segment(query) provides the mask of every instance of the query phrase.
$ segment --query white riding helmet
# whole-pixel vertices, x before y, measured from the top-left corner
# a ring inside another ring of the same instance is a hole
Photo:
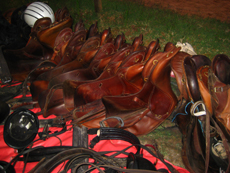
[[[46,4],[42,2],[34,2],[32,3],[28,6],[24,12],[24,19],[27,24],[32,27],[33,27],[34,24],[37,20],[38,19],[45,17],[49,17],[51,19],[52,23],[55,21],[55,18],[53,10]]]

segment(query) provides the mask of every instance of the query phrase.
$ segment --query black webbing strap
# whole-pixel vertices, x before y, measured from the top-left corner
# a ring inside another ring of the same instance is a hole
[[[4,84],[8,83],[12,81],[12,77],[8,67],[7,63],[3,54],[2,49],[3,46],[0,46],[0,74],[1,82]]]
[[[97,134],[97,136],[93,138],[90,142],[90,148],[94,148],[95,145],[101,140],[123,140],[132,144],[136,147],[138,154],[140,151],[140,142],[138,138],[133,134],[132,133],[125,130],[118,128],[102,127],[98,129],[90,129],[88,130],[88,134]]]

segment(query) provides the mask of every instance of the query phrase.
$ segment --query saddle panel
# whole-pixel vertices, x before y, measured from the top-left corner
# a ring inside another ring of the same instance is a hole
[[[196,74],[198,82],[199,88],[201,95],[201,97],[206,107],[210,113],[211,114],[213,114],[213,112],[211,100],[211,94],[209,93],[208,82],[208,72],[210,68],[210,66],[203,66],[197,69]]]
[[[33,70],[37,68],[39,64],[43,63],[43,60],[19,60],[14,62],[8,61],[7,63],[10,68],[10,72],[13,79],[19,81],[23,81],[27,78],[29,73]],[[48,65],[47,68],[44,67],[37,71],[38,74],[40,74],[44,71],[42,70],[48,71],[50,69],[50,65]]]
[[[39,96],[38,101],[39,106],[41,109],[43,113],[43,117],[45,118],[53,114],[57,116],[63,115],[69,112],[65,109],[65,105],[63,103],[63,97],[64,97],[62,88],[60,88],[56,87],[58,88],[46,89],[46,90],[41,92]],[[53,96],[50,96],[51,95]]]

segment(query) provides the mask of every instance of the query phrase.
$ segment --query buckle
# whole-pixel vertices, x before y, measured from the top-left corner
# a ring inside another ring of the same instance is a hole
[[[108,120],[109,119],[118,119],[116,120],[120,121],[121,124],[120,127],[124,127],[124,120],[123,122],[122,118],[116,116],[112,116],[107,118],[106,118],[103,120],[99,122],[101,128],[102,127],[106,127],[104,123],[104,121]]]
[[[196,116],[201,116],[206,115],[206,109],[204,103],[202,101],[198,101],[196,102],[191,106],[190,111],[191,115]]]
[[[214,87],[214,92],[223,92],[224,91],[223,87]]]
[[[1,78],[2,83],[4,84],[8,83],[12,81],[12,78],[8,76],[9,77],[5,77]]]

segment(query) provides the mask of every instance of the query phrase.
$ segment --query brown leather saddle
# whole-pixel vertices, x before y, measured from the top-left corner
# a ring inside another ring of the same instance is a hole
[[[66,80],[76,80],[80,81],[91,80],[95,79],[100,76],[101,73],[103,72],[104,68],[111,59],[115,52],[117,52],[120,47],[123,47],[124,39],[123,41],[124,37],[123,35],[118,35],[118,36],[113,42],[109,42],[101,46],[100,48],[95,55],[92,61],[87,68],[78,69],[63,73],[53,78],[52,79],[49,83],[49,84],[48,88],[52,88],[52,86],[63,83]]]
[[[81,84],[95,81],[99,79],[104,79],[110,77],[110,76],[115,74],[115,72],[123,59],[124,58],[128,56],[129,52],[130,52],[134,49],[138,49],[137,42],[142,43],[142,36],[138,36],[134,41],[132,46],[126,47],[119,49],[116,53],[111,56],[106,54],[108,54],[104,51],[106,47],[110,48],[111,44],[111,43],[103,45],[99,50],[99,54],[97,53],[93,61],[97,62],[97,60],[100,64],[98,65],[104,68],[105,68],[101,75],[95,80],[90,80],[90,78],[83,80],[82,79],[77,77],[75,79],[77,80],[68,80],[64,82],[63,89],[62,88],[62,87],[57,89],[53,88],[52,87],[51,90],[47,90],[44,94],[39,101],[40,107],[43,109],[45,106],[45,110],[43,116],[47,116],[51,114],[52,112],[57,115],[60,115],[64,113],[63,111],[68,112],[72,109],[74,108],[74,99],[73,95],[74,95],[75,88]],[[102,65],[109,59],[110,59],[108,65]],[[47,95],[52,92],[52,88],[53,89],[55,89],[53,94],[50,96]],[[94,70],[89,68],[87,69],[81,69],[80,71],[90,70]],[[64,110],[62,111],[57,111],[56,112],[57,108]],[[106,55],[107,56],[101,56],[101,53],[105,54]],[[44,98],[49,97],[48,101],[47,103],[47,98],[45,101]],[[118,36],[118,40],[123,41],[124,40],[119,38]],[[117,43],[116,38],[114,45],[118,44]],[[79,72],[79,69],[75,71]],[[58,104],[57,100],[59,100]],[[102,59],[100,58],[105,57]],[[123,37],[122,34],[121,37]],[[63,96],[64,93],[64,98]],[[55,97],[58,96],[60,97]]]
[[[211,61],[206,57],[202,55],[197,55],[191,56],[181,52],[181,56],[180,60],[175,58],[171,61],[173,71],[175,75],[179,91],[180,91],[180,95],[178,98],[179,101],[177,106],[173,113],[175,117],[178,126],[180,130],[183,135],[182,142],[182,159],[187,169],[192,172],[193,171],[198,172],[203,170],[204,165],[204,161],[202,158],[202,153],[204,145],[204,141],[202,137],[202,132],[200,126],[198,122],[198,118],[193,115],[191,115],[190,110],[191,105],[200,100],[201,100],[199,87],[196,75],[196,70],[200,67],[211,64]]]
[[[107,64],[104,68],[103,72],[101,73],[99,77],[94,80],[100,80],[104,79],[109,78],[115,75],[117,71],[122,63],[132,52],[142,49],[143,47],[141,46],[143,38],[141,34],[140,36],[135,38],[132,44],[133,45],[125,46],[125,47],[118,50],[119,51],[115,53]],[[93,82],[92,80],[80,81],[82,80],[66,80],[63,84],[63,88],[64,100],[66,109],[67,109],[70,111],[74,109],[74,95],[76,88],[80,85],[84,83]],[[158,48],[156,45],[155,49],[157,50]],[[160,45],[158,44],[157,44],[158,46]]]
[[[90,63],[98,50],[100,45],[100,41],[103,44],[108,41],[109,43],[111,40],[111,34],[110,29],[105,29],[107,30],[104,30],[100,37],[98,36],[91,37],[85,41],[81,47],[79,52],[76,57],[72,57],[74,58],[74,60],[70,62],[57,67],[49,71],[38,76],[36,80],[31,83],[30,89],[32,96],[33,100],[36,101],[38,100],[38,97],[40,93],[48,88],[49,81],[55,76],[59,75],[62,73],[80,68],[87,67]],[[80,34],[82,38],[82,34],[80,32]],[[75,40],[74,40],[72,41],[77,41]]]
[[[230,159],[229,134],[227,131],[227,127],[225,121],[224,122],[225,116],[221,116],[223,117],[222,122],[219,121],[218,113],[218,109],[217,105],[222,108],[226,106],[226,102],[225,101],[228,96],[226,90],[224,91],[220,91],[223,97],[216,97],[218,92],[218,87],[222,88],[223,84],[214,73],[215,72],[217,74],[222,72],[220,71],[226,71],[228,75],[229,63],[229,58],[225,55],[217,55],[213,58],[211,66],[206,66],[200,67],[197,71],[197,77],[203,104],[204,104],[206,115],[205,113],[205,118],[202,122],[205,133],[205,147],[203,148],[203,152],[205,157],[204,167],[201,171],[206,172],[216,172],[220,170],[222,171],[229,172],[230,168]],[[219,68],[220,66],[224,67],[220,70]],[[226,92],[225,95],[221,92]],[[218,99],[218,103],[216,102]]]
[[[62,8],[62,15],[59,16],[59,20],[56,20],[52,25],[50,18],[42,18],[36,21],[35,24],[31,30],[30,38],[26,46],[20,49],[15,50],[7,49],[3,51],[4,58],[7,63],[9,70],[14,80],[24,81],[29,73],[40,65],[43,61],[48,60],[54,64],[58,63],[54,60],[52,60],[53,51],[53,47],[55,39],[61,30],[67,27],[72,27],[73,21],[66,8]],[[40,73],[44,72],[44,67],[40,72],[38,68],[36,73]],[[54,65],[49,65],[45,70],[49,70]],[[53,42],[51,46],[47,46],[49,41],[49,43]],[[41,38],[46,38],[47,42],[43,39]]]
[[[61,38],[64,36],[67,37],[68,33],[67,30],[69,29],[64,29],[66,32],[63,31],[63,36],[60,34],[61,37],[57,37],[55,41],[53,58],[54,57],[58,56],[61,60],[57,66],[53,69],[44,73],[43,73],[36,78],[36,80],[43,80],[48,81],[53,77],[61,73],[62,69],[65,67],[64,65],[69,63],[73,61],[77,56],[81,48],[85,42],[88,38],[89,32],[91,36],[95,36],[99,34],[97,33],[98,29],[96,24],[91,25],[90,29],[88,31],[84,29],[84,24],[80,20],[75,26],[73,31],[69,32],[69,36],[70,34],[72,35],[68,40],[64,41],[65,39]],[[67,46],[63,46],[64,43]]]
[[[183,135],[182,142],[182,159],[187,169],[191,172],[197,172],[195,173],[204,172],[218,172],[220,169],[225,171],[229,169],[229,156],[222,160],[216,153],[217,148],[215,148],[217,145],[222,146],[222,155],[226,152],[223,149],[224,148],[228,154],[229,150],[226,143],[224,142],[226,139],[222,132],[215,121],[212,117],[212,112],[214,111],[211,100],[211,96],[209,91],[208,86],[210,86],[209,78],[209,74],[211,62],[208,58],[204,56],[197,55],[195,56],[189,56],[184,58],[183,65],[184,70],[178,78],[178,70],[174,73],[177,78],[183,82],[177,82],[180,89],[181,94],[178,106],[174,111],[174,114],[176,111],[176,121]],[[171,63],[175,65],[177,60],[176,59]],[[218,68],[218,63],[212,66],[215,66]],[[215,60],[211,63],[214,64]],[[220,69],[217,71],[220,72]]]
[[[43,45],[52,49],[54,48],[54,45],[55,39],[61,30],[67,27],[71,28],[73,23],[73,20],[69,13],[69,10],[65,7],[61,8],[63,9],[58,9],[55,13],[55,19],[54,23],[52,23],[50,18],[43,18],[39,19],[36,21],[32,30],[33,33],[33,30],[36,34],[36,37]]]
[[[54,77],[63,73],[77,69],[81,68],[85,68],[89,66],[95,55],[101,46],[106,43],[112,41],[112,35],[110,27],[109,29],[105,29],[100,35],[95,35],[87,39],[81,47],[77,56],[73,57],[75,59],[74,60],[57,68],[54,69],[47,74],[44,74],[38,77],[37,80],[44,80],[48,81],[52,79]]]
[[[211,68],[208,73],[209,79],[208,78],[208,83],[209,91],[211,95],[212,110],[216,120],[228,139],[229,142],[230,140],[230,113],[229,100],[229,96],[230,86],[229,88],[230,82],[230,58],[227,56],[223,54],[219,54],[214,57]]]
[[[90,84],[89,87],[95,87],[91,90],[97,94],[97,98],[87,104],[78,107],[73,110],[73,116],[75,120],[88,127],[93,128],[99,127],[99,121],[105,119],[105,109],[101,99],[108,96],[114,97],[117,95],[128,95],[133,93],[137,93],[141,89],[146,78],[150,73],[152,66],[152,61],[149,60],[157,51],[159,47],[158,41],[154,41],[149,44],[149,46],[146,50],[133,52],[122,63],[115,75],[109,78],[102,80],[98,80],[94,82],[81,85],[77,88],[77,91],[79,87]],[[112,87],[121,89],[113,92]],[[101,89],[101,88],[105,90],[98,94],[98,92],[96,91]],[[106,85],[108,85],[104,87],[107,89],[101,87]]]
[[[39,99],[39,102],[40,106],[45,103],[46,99],[46,97],[50,97],[49,94],[50,92],[53,93],[51,98],[49,98],[49,103],[47,106],[49,110],[50,106],[53,107],[52,102],[56,102],[56,106],[54,107],[61,107],[59,106],[61,105],[57,106],[57,102],[55,100],[59,100],[58,105],[59,104],[60,104],[64,106],[62,111],[59,110],[58,113],[59,114],[64,111],[66,111],[65,105],[64,105],[63,104],[64,103],[63,92],[62,86],[63,82],[67,80],[76,81],[80,81],[83,83],[88,80],[92,80],[97,78],[103,71],[104,67],[105,67],[112,56],[117,50],[118,47],[115,47],[116,43],[117,45],[118,40],[122,42],[124,40],[119,38],[124,36],[120,35],[114,42],[109,42],[102,45],[96,54],[89,66],[89,67],[81,69],[77,69],[69,72],[63,73],[52,79],[49,83],[48,89],[42,93]],[[68,88],[67,92],[70,93],[71,89],[69,90]],[[60,96],[60,98],[59,99],[55,96]],[[58,112],[54,111],[54,115]],[[60,99],[61,100],[63,100],[62,104],[61,102]]]
[[[129,55],[121,64],[115,75],[109,78],[88,83],[78,86],[74,95],[74,101],[75,107],[77,107],[88,103],[102,98],[103,96],[108,95],[124,95],[136,92],[141,88],[143,84],[143,80],[141,76],[141,72],[143,69],[144,65],[143,65],[148,59],[150,55],[146,52],[151,52],[151,54],[154,49],[156,45],[156,42],[152,42],[153,46],[149,46],[149,49],[145,49],[137,51],[134,52]]]
[[[142,88],[139,92],[125,96],[105,96],[102,100],[106,110],[106,122],[110,127],[116,126],[120,126],[120,121],[119,123],[115,118],[115,122],[113,117],[120,117],[124,123],[123,128],[137,135],[141,135],[146,134],[150,132],[156,128],[168,117],[169,117],[177,102],[177,99],[171,88],[170,81],[170,76],[171,68],[169,64],[171,59],[177,54],[180,49],[175,47],[170,43],[166,46],[165,51],[156,53],[151,59],[147,65],[152,64],[151,73],[147,70],[149,75],[147,75],[146,81]],[[146,69],[150,69],[146,65]]]

